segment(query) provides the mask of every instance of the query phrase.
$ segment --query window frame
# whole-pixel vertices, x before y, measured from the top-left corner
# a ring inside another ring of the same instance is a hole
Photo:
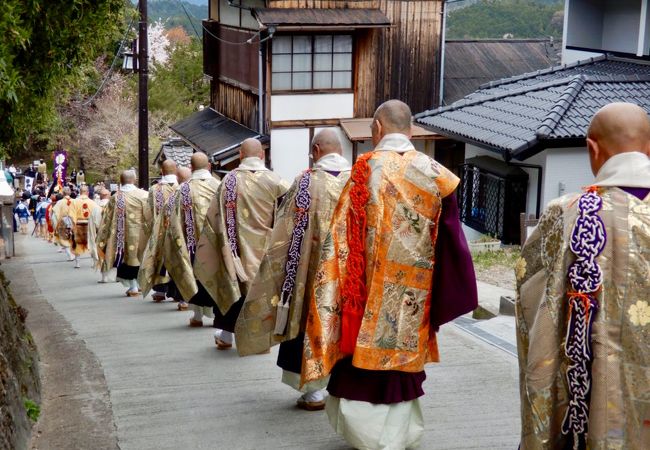
[[[356,70],[356,43],[355,34],[350,32],[341,32],[326,31],[322,32],[298,33],[290,33],[276,34],[277,37],[290,37],[292,44],[291,53],[278,53],[277,55],[290,56],[293,70],[293,55],[309,54],[307,53],[293,53],[293,37],[304,36],[309,37],[311,42],[311,69],[308,71],[273,71],[273,60],[276,55],[273,51],[273,44],[272,39],[269,43],[269,52],[270,56],[269,69],[271,93],[282,95],[319,94],[328,93],[332,94],[339,93],[354,93],[356,80],[355,78]],[[349,88],[314,88],[314,75],[318,73],[329,73],[331,82],[333,83],[334,72],[349,72],[346,70],[334,70],[334,55],[338,54],[350,54],[350,75],[351,79]],[[315,36],[332,36],[332,46],[333,44],[333,36],[341,36],[349,36],[351,39],[351,48],[350,52],[334,52],[333,46],[331,53],[315,53]],[[273,89],[273,74],[286,74],[290,75],[291,83],[293,87],[293,73],[307,73],[311,74],[311,88],[305,89]],[[330,54],[331,69],[327,71],[314,71],[315,56],[321,54]]]

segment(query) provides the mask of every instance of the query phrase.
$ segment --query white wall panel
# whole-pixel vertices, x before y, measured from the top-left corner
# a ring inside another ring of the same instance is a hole
[[[550,149],[546,150],[547,153],[544,186],[543,203],[545,207],[552,200],[562,195],[574,192],[580,192],[582,188],[593,183],[594,179],[591,169],[587,149],[583,148],[570,148]]]
[[[310,94],[308,95],[271,95],[271,121],[308,120],[317,120],[347,118],[352,118],[354,114],[354,94]]]
[[[309,129],[305,128],[297,129],[275,129],[271,131],[271,158],[273,170],[288,182],[293,182],[294,178],[302,171],[309,167],[309,153],[310,149],[309,134]]]

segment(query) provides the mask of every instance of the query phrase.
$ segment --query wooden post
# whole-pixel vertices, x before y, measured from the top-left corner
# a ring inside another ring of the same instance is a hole
[[[149,168],[148,129],[148,51],[147,24],[147,0],[139,0],[139,10],[140,14],[139,29],[139,42],[138,61],[139,83],[138,97],[139,101],[138,130],[138,135],[139,187],[147,189],[149,186]]]

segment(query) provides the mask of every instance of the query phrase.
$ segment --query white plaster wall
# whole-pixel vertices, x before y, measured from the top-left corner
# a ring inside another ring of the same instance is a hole
[[[314,135],[320,131],[326,128],[331,129],[336,132],[342,145],[343,157],[347,159],[352,164],[352,143],[347,137],[343,131],[340,127],[322,127],[320,128],[314,128]]]
[[[564,48],[562,54],[562,64],[569,64],[578,61],[586,60],[590,58],[600,57],[603,53],[598,53],[581,51]]]
[[[591,169],[586,147],[580,148],[570,148],[550,149],[546,150],[547,154],[543,198],[543,203],[545,206],[552,200],[564,194],[581,191],[582,188],[593,183],[594,179]]]
[[[352,118],[354,114],[354,94],[320,94],[298,95],[271,95],[271,121],[308,120],[341,119],[339,118]]]
[[[604,13],[603,2],[598,0],[571,0],[565,9],[565,15],[568,11],[565,30],[566,38],[566,45],[588,48],[601,49],[603,30],[603,17]]]
[[[302,171],[309,167],[309,153],[310,149],[309,132],[309,128],[299,128],[295,129],[275,129],[271,131],[271,142],[270,142],[272,166],[274,171],[288,182],[293,182],[294,178]]]
[[[640,23],[641,3],[639,0],[617,0],[614,2],[605,2],[603,11],[602,34],[602,49],[613,51],[617,51],[631,53],[636,53],[638,44]]]

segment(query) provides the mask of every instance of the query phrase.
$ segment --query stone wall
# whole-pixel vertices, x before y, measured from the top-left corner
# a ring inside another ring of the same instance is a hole
[[[40,386],[38,368],[38,357],[32,337],[25,326],[26,310],[16,305],[9,289],[9,281],[5,278],[4,273],[0,270],[0,449],[23,449],[27,447],[33,422],[38,416],[38,406],[40,402]]]

